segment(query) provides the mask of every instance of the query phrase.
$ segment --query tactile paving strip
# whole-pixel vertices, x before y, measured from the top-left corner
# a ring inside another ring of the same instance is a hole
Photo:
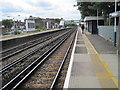
[[[84,41],[77,41],[76,45],[77,44],[85,44]]]
[[[86,47],[78,47],[78,45],[75,49],[75,53],[80,54],[86,54],[87,52],[87,51]]]

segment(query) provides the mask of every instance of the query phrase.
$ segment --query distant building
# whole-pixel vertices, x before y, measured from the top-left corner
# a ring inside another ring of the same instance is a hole
[[[60,28],[64,28],[65,26],[65,20],[63,19],[62,18],[59,24]]]
[[[46,19],[38,17],[34,17],[35,25],[36,26],[38,27],[36,28],[45,29],[53,29],[57,27],[58,27],[56,23],[55,24],[55,19],[51,18],[46,18]]]
[[[1,23],[0,28],[2,28],[2,34],[4,34],[13,30],[18,29],[23,30],[25,27],[25,23],[20,20],[18,21],[19,20],[15,21],[12,19],[7,19],[11,22],[12,26],[13,27],[9,28],[6,27],[2,24]],[[2,21],[0,22],[2,23]]]
[[[55,19],[49,18],[45,18],[47,19],[42,19],[43,23],[45,29],[54,29],[55,27]]]
[[[11,21],[12,23],[12,29],[11,27],[12,31],[14,29],[18,29],[23,30],[25,27],[25,23],[20,20],[18,21]]]
[[[35,23],[35,28],[39,28],[44,29],[44,24],[42,20],[42,18],[38,17],[34,17]]]
[[[0,29],[4,28],[6,26],[2,25],[2,21],[0,21]]]
[[[65,25],[73,24],[78,25],[80,24],[80,20],[65,20]]]
[[[35,31],[35,22],[34,17],[31,16],[27,19],[25,19],[25,27],[26,27],[25,31]]]
[[[55,28],[59,28],[59,24],[57,23],[55,23]]]
[[[46,18],[46,19],[38,17],[34,17],[30,16],[27,20],[26,18],[25,21],[26,25],[25,23],[26,27],[26,31],[34,31],[36,28],[41,29],[51,29],[58,28],[58,24],[56,22],[55,24],[55,19],[51,18]]]

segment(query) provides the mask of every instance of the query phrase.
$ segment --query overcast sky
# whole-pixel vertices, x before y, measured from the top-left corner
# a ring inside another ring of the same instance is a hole
[[[61,18],[61,17],[67,20],[69,19],[70,21],[70,19],[79,20],[80,18],[80,14],[78,10],[77,11],[77,7],[73,7],[74,4],[76,4],[76,0],[0,0],[0,8],[2,12],[0,12],[0,16],[2,13],[2,19],[7,18],[9,17],[6,16],[10,16],[9,18],[13,18],[14,17],[16,19],[22,19],[27,18],[31,15],[36,17],[40,16],[38,17],[45,18]],[[20,15],[19,17],[16,15]]]

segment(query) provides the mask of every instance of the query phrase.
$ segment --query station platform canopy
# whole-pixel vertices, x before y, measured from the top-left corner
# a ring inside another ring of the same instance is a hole
[[[84,21],[87,22],[85,21],[89,21],[98,20],[96,19],[100,20],[104,20],[104,17],[100,16],[97,18],[97,16],[89,16],[85,17]]]
[[[119,2],[120,0],[77,0],[77,2]]]

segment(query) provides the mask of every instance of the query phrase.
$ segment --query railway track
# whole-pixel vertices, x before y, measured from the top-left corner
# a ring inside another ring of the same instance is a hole
[[[15,75],[15,77],[10,80],[6,83],[5,83],[1,89],[13,88],[17,88],[15,87],[17,86],[30,74],[34,71],[37,67],[38,66],[42,63],[44,59],[48,57],[48,55],[50,55],[56,48],[57,50],[57,46],[58,48],[60,44],[61,45],[63,41],[64,43],[65,38],[66,40],[67,38],[74,30],[72,30],[70,31],[65,34],[64,33],[64,38],[62,34],[61,37],[58,38],[60,39],[57,38],[56,40],[60,40],[58,41],[53,44],[54,43],[51,44],[52,46],[53,47],[49,46],[51,47],[48,46],[49,44],[50,43],[46,44],[47,45],[41,48],[47,48],[46,47],[48,48],[42,51],[47,51],[43,53],[45,54],[40,54],[42,55],[38,54],[41,55],[39,57],[34,59],[34,60],[31,61],[31,65],[29,62],[29,66],[28,64],[26,68],[25,66],[25,70],[24,68],[19,74]],[[7,71],[7,68],[6,70],[2,69],[1,72],[4,74],[3,72],[6,71],[8,72],[10,71]],[[33,52],[36,53],[36,52],[41,50],[42,49],[40,48],[37,50]],[[19,66],[21,63],[22,62],[24,62],[24,60],[22,60],[18,62],[20,62]],[[23,59],[28,58],[28,60],[31,59],[27,56]],[[18,83],[17,85],[12,85],[16,83],[15,82],[19,82]],[[50,48],[49,50],[47,49]],[[14,66],[9,66],[12,67]],[[50,41],[52,42],[54,41]],[[19,67],[20,69],[20,66]],[[4,75],[3,76],[4,78]]]
[[[33,75],[30,76],[28,80],[24,81],[24,83],[23,84],[19,86],[20,90],[31,88],[29,89],[48,89],[52,90],[52,89],[56,90],[64,87],[61,86],[63,86],[66,75],[69,62],[70,57],[70,53],[69,55],[71,47],[74,41],[75,32],[73,35],[70,35],[72,36],[68,38],[67,41],[66,41],[58,48],[57,49],[49,58],[47,58],[45,62],[39,67],[38,68],[33,74]],[[68,62],[67,60],[68,58]]]
[[[44,39],[43,38],[39,41],[37,40],[36,43],[34,43],[30,45],[27,45],[28,46],[13,53],[11,53],[10,55],[9,54],[6,56],[2,58],[2,61],[0,61],[0,62],[2,62],[2,65],[4,69],[6,66],[8,66],[9,63],[14,62],[17,59],[19,58],[19,59],[24,56],[23,55],[25,55],[26,53],[33,51],[33,49],[35,49],[37,48],[47,41],[51,40],[53,38],[60,35],[60,34],[62,34],[68,31],[61,31],[61,32],[57,32],[58,33],[50,34],[50,35],[48,35],[48,36],[44,37]],[[68,30],[69,31],[69,30]],[[35,42],[35,41],[34,42]]]
[[[18,63],[22,61],[29,56],[33,55],[34,54],[38,51],[45,47],[50,43],[57,39],[63,35],[66,34],[65,32],[64,34],[62,34],[56,37],[51,41],[51,40],[48,42],[46,42],[48,43],[44,42],[47,43],[40,46],[35,49],[34,49],[30,52],[29,53],[22,56],[23,57],[18,58],[9,64],[8,64],[1,69],[0,72],[2,72],[13,66]]]
[[[61,31],[57,32],[51,33],[42,37],[41,37],[38,39],[25,43],[18,46],[16,46],[12,48],[5,50],[1,52],[0,53],[2,56],[2,58],[0,60],[2,60],[2,61],[7,59],[8,58],[13,56],[19,53],[21,53],[21,52],[26,50],[41,43],[54,37],[66,31]]]
[[[34,50],[20,58],[19,58],[16,60],[15,60],[11,63],[2,68],[0,71],[2,73],[3,83],[2,84],[4,85],[6,83],[22,71],[22,69],[26,68],[27,66],[33,62],[34,62],[35,58],[36,60],[40,55],[44,55],[42,54],[46,52],[44,51],[46,51],[50,48],[57,42],[58,42],[60,38],[62,41],[63,37],[61,36],[66,35],[67,35],[68,32],[64,33],[64,34],[54,38],[53,40],[52,38],[52,42],[50,39],[50,42],[45,43],[47,44],[40,45],[43,47],[40,47]],[[57,40],[56,42],[54,41]]]

